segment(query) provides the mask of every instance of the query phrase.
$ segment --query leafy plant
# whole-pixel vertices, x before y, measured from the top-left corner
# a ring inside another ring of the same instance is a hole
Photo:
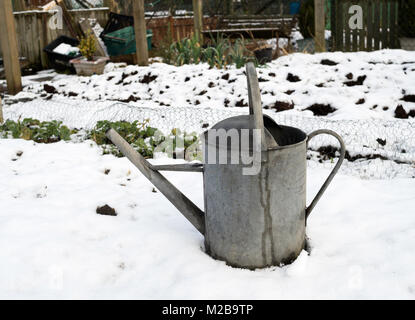
[[[95,40],[91,32],[89,30],[86,36],[87,37],[82,37],[80,40],[79,48],[82,55],[87,58],[88,61],[93,61],[94,54],[96,51],[96,45]]]
[[[50,143],[57,142],[62,140],[66,141],[70,140],[70,135],[77,132],[77,130],[71,130],[66,126],[62,125],[62,122],[56,120],[48,122],[49,121],[42,122],[41,121],[29,118],[25,118],[22,122],[20,120],[16,122],[8,119],[3,125],[0,125],[0,137],[6,138],[11,137],[16,139],[19,138],[27,140],[32,140],[39,143]]]
[[[203,62],[208,63],[211,68],[227,68],[228,65],[235,64],[237,68],[243,67],[247,61],[251,59],[249,52],[245,46],[244,38],[237,39],[235,43],[233,43],[228,39],[219,34],[215,39],[212,35],[208,43],[205,47],[201,46],[196,36],[193,35],[189,38],[185,38],[170,45],[169,49],[163,53],[163,62],[179,66],[186,64],[197,64]]]

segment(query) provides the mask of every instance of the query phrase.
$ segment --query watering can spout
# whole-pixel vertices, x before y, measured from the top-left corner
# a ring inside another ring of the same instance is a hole
[[[129,145],[113,128],[107,131],[106,135],[119,149],[140,171],[185,217],[203,236],[205,233],[205,224],[204,213],[189,199],[162,175],[157,171],[162,169],[152,165]],[[192,165],[188,167],[192,170],[186,170],[183,167],[179,167],[178,171],[200,171],[200,167],[196,165]]]

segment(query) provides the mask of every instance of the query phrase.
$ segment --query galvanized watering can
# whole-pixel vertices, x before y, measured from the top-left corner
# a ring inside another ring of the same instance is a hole
[[[304,132],[294,127],[280,126],[267,116],[263,116],[257,75],[253,64],[249,63],[246,68],[248,87],[250,115],[232,117],[222,121],[204,133],[204,164],[152,165],[139,154],[115,131],[111,128],[106,135],[120,150],[196,228],[205,238],[205,246],[208,254],[232,266],[252,269],[292,263],[304,248],[306,236],[305,231],[307,218],[326,189],[341,165],[345,155],[345,148],[342,138],[331,130],[317,130],[307,136]],[[311,138],[320,134],[328,134],[334,136],[341,145],[340,159],[310,205],[306,207],[306,157],[307,145]],[[203,172],[204,182],[204,213],[161,174],[161,170],[172,171],[192,171]],[[248,131],[246,138],[253,141],[247,147],[242,145],[242,139],[236,143],[225,138],[226,143],[220,143],[220,138],[210,139],[208,135],[231,131],[236,135],[243,136],[243,130]],[[259,153],[258,168],[255,174],[243,174],[243,170],[248,166],[242,161],[235,161],[254,154],[256,149]],[[216,151],[214,158],[222,152],[222,161],[207,161],[212,150]],[[233,151],[239,151],[236,158]]]

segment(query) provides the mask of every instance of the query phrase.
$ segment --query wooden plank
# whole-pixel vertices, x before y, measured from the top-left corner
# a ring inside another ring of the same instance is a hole
[[[4,121],[3,115],[2,102],[1,95],[0,98],[0,123],[1,125]]]
[[[203,27],[203,23],[202,4],[202,0],[192,0],[194,16],[194,28],[195,34],[199,42],[203,42],[203,33],[202,35]]]
[[[336,40],[335,40],[337,36],[336,33],[336,26],[335,28],[336,20],[336,5],[335,0],[330,0],[331,2],[331,11],[330,15],[331,21],[330,25],[331,31],[331,49],[332,51],[336,51]]]
[[[146,29],[146,25],[144,7],[144,0],[134,0],[133,4],[134,26],[136,42],[137,52],[137,59],[138,65],[143,66],[148,66],[148,51]]]
[[[399,46],[399,41],[398,34],[397,29],[398,31],[398,19],[397,15],[398,9],[398,2],[393,0],[390,5],[390,36],[391,48],[398,48]]]
[[[380,13],[381,15],[380,8],[380,1],[382,0],[377,0],[379,1],[375,1],[372,3],[374,7],[373,25],[374,33],[374,50],[379,50],[380,48],[380,29],[381,25],[380,21]]]
[[[340,0],[336,0],[336,10],[337,14],[336,19],[336,37],[337,35],[336,44],[336,50],[341,51],[343,50],[344,46],[344,36],[343,32],[344,28],[343,25],[344,21],[343,16],[343,2]]]
[[[389,0],[383,0],[381,1],[382,23],[382,30],[381,37],[382,45],[382,49],[386,48],[390,48],[389,37],[389,33],[388,4]]]
[[[367,3],[367,9],[366,24],[367,32],[366,41],[366,45],[367,51],[372,51],[373,47],[373,7],[372,0],[368,0]]]
[[[9,93],[14,95],[22,90],[21,74],[18,51],[18,47],[16,35],[16,27],[13,13],[11,0],[2,0],[0,3],[0,33],[1,35],[0,40],[2,44],[3,58],[6,77],[8,90]]]
[[[322,52],[326,51],[325,44],[325,0],[314,0],[315,22],[315,37],[314,37],[316,45],[315,46],[315,51],[318,52]]]
[[[364,51],[366,47],[365,48],[366,32],[365,23],[364,23],[366,20],[365,21],[365,16],[367,13],[367,1],[364,1],[360,3],[360,4],[362,8],[363,14],[362,20],[363,22],[363,28],[359,30],[359,51]]]
[[[62,11],[63,19],[72,37],[76,38],[78,37],[82,37],[82,32],[79,26],[75,21],[75,20],[68,10],[64,0],[56,0],[57,4],[62,8]]]
[[[351,30],[348,23],[350,16],[349,18],[348,8],[350,8],[351,4],[349,1],[344,1],[345,5],[345,8],[347,8],[344,13],[343,18],[345,29],[344,34],[345,32],[345,39],[343,49],[343,51],[347,52],[351,51]]]

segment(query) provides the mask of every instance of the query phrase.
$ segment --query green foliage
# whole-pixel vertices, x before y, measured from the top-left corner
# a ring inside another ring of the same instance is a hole
[[[70,140],[70,135],[77,132],[75,130],[71,130],[67,127],[63,125],[60,121],[41,122],[30,118],[19,121],[15,122],[11,120],[7,120],[3,125],[0,125],[0,137],[5,138],[11,137],[16,139],[19,138],[27,140],[32,140],[39,143],[50,143],[57,142],[62,140],[66,141]]]
[[[314,37],[315,33],[314,9],[314,0],[306,0],[301,3],[301,6],[299,12],[299,25],[300,31],[303,37],[306,38],[310,38]]]
[[[86,57],[88,61],[93,61],[94,54],[96,51],[96,45],[95,40],[91,32],[89,30],[85,37],[81,37],[79,47],[81,55],[85,57]]]
[[[158,143],[153,137],[157,129],[148,126],[149,119],[142,123],[135,121],[131,123],[124,121],[112,122],[106,121],[99,121],[91,132],[88,133],[87,138],[93,140],[99,145],[103,146],[104,154],[110,153],[118,156],[122,156],[116,147],[112,145],[111,141],[106,137],[105,133],[111,128],[115,130],[136,150],[145,157],[152,157],[154,148]]]
[[[163,62],[179,66],[186,64],[197,64],[203,62],[208,63],[211,68],[215,67],[221,69],[226,67],[231,64],[235,64],[237,68],[241,68],[249,61],[254,60],[254,58],[249,55],[249,51],[246,49],[244,39],[237,39],[234,44],[230,40],[219,35],[217,38],[211,37],[209,43],[206,47],[202,47],[198,41],[196,36],[193,35],[192,37],[183,39],[170,45],[168,49],[163,52]]]
[[[198,135],[195,133],[188,134],[177,129],[173,129],[168,136],[164,136],[163,133],[155,128],[149,126],[149,119],[143,122],[134,121],[132,123],[124,121],[113,122],[107,121],[99,121],[93,129],[85,132],[83,138],[95,141],[97,145],[101,146],[104,154],[112,154],[122,158],[122,154],[119,151],[105,135],[107,131],[111,128],[117,131],[134,149],[145,157],[152,157],[155,151],[167,153],[173,157],[175,157],[177,151],[186,153],[188,149],[192,151],[193,159],[199,156],[196,146],[198,142]],[[66,141],[71,140],[71,135],[79,132],[77,129],[71,130],[58,121],[42,122],[29,118],[22,121],[16,121],[8,120],[2,125],[0,125],[0,138],[9,138],[31,140],[40,143],[54,143],[62,140]]]
[[[415,0],[403,0],[400,2],[399,13],[399,19],[400,35],[404,37],[415,37]]]

